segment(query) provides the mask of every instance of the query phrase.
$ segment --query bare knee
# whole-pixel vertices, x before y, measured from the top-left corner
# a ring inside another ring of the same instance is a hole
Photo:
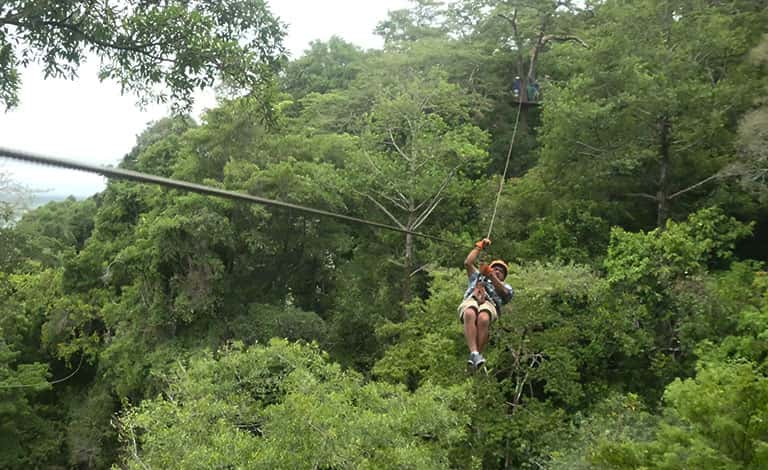
[[[463,317],[464,323],[468,322],[475,323],[477,319],[477,313],[475,309],[471,307],[469,307],[464,310]]]
[[[488,327],[490,324],[490,315],[487,311],[484,311],[480,312],[477,318],[477,322],[478,326],[484,327]]]

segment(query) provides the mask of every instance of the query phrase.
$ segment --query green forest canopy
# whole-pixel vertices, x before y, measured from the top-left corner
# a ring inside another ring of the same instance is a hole
[[[100,2],[52,3],[23,0],[0,5],[0,98],[6,106],[16,105],[19,69],[40,60],[49,75],[71,76],[86,50],[99,55],[107,64],[101,74],[146,98],[170,99],[184,109],[193,90],[220,80],[246,93],[222,101],[199,122],[175,115],[148,126],[121,167],[395,224],[447,238],[468,249],[280,210],[118,181],[91,198],[50,203],[15,219],[15,202],[0,207],[0,468],[614,468],[765,468],[768,464],[768,349],[764,340],[768,325],[768,160],[768,9],[760,0],[652,0],[581,2],[415,1],[411,8],[391,12],[375,30],[386,40],[383,50],[363,50],[336,37],[312,43],[302,56],[289,62],[282,57],[282,28],[261,1],[141,3],[123,9]],[[501,198],[490,255],[510,260],[515,299],[492,329],[488,375],[465,375],[466,348],[455,314],[466,280],[460,264],[474,241],[485,235],[521,99],[524,104],[512,157],[511,174]],[[17,186],[1,177],[2,192]]]

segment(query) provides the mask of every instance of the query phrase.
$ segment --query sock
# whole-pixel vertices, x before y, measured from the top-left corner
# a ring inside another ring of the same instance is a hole
[[[475,351],[471,351],[471,354],[479,354],[479,353],[476,349]]]

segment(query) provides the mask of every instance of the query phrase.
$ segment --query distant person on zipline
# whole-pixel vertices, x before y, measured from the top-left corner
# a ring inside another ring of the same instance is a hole
[[[468,276],[468,287],[464,295],[464,301],[458,306],[459,319],[463,322],[465,339],[470,352],[468,362],[473,368],[477,368],[484,364],[485,360],[482,354],[489,340],[490,324],[498,319],[502,306],[512,299],[514,292],[511,286],[503,282],[508,275],[508,265],[502,260],[495,260],[489,264],[481,263],[479,269],[475,267],[475,262],[482,251],[490,245],[491,241],[487,238],[475,243],[475,247],[470,251],[464,262]]]

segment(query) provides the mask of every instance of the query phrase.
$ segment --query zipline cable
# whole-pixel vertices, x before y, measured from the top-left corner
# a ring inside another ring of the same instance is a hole
[[[491,234],[493,227],[501,194],[502,192],[508,169],[511,157],[513,147],[518,129],[520,115],[521,113],[523,101],[519,99],[518,109],[512,136],[509,147],[503,174],[500,182],[488,231],[486,239],[490,239]]]
[[[290,209],[302,212],[345,221],[408,234],[452,245],[459,245],[454,241],[431,235],[412,231],[392,225],[385,224],[355,217],[266,198],[163,177],[135,171],[118,168],[112,168],[88,164],[66,159],[51,157],[7,148],[0,146],[0,156],[23,161],[98,174],[110,178],[122,179],[151,184],[213,196],[263,205]]]
[[[50,382],[46,381],[35,384],[20,384],[0,385],[0,389],[27,388],[33,388],[45,386],[50,385],[55,385],[64,382],[68,380],[78,373],[83,363],[84,356],[86,355],[82,354],[78,365],[76,369],[71,373],[65,377],[51,381]]]

